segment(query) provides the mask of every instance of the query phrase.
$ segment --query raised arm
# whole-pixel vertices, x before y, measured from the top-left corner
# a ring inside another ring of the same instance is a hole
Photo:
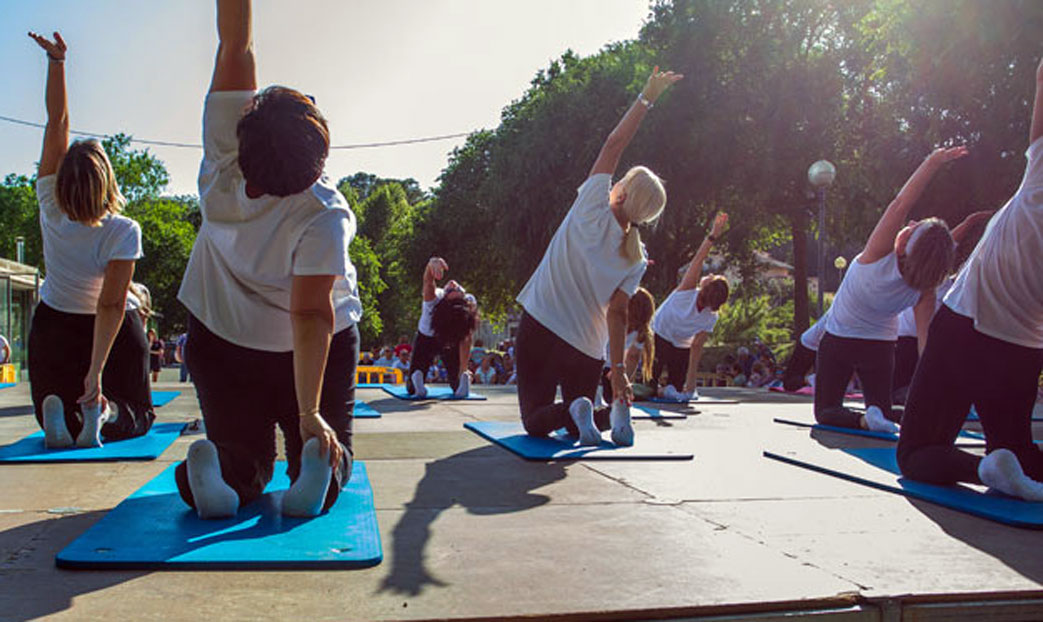
[[[947,148],[939,148],[932,152],[914,172],[885,211],[871,234],[859,261],[864,264],[873,263],[887,255],[894,250],[894,238],[906,223],[910,211],[938,170],[949,161],[965,156],[969,152],[965,146]]]
[[[443,278],[444,274],[448,269],[447,263],[441,257],[432,257],[425,268],[423,279],[422,295],[425,302],[429,302],[436,299],[436,289],[437,281]]]
[[[711,233],[703,240],[691,262],[677,290],[688,290],[695,289],[698,285],[702,275],[702,267],[706,260],[712,246],[722,234],[729,218],[726,213],[721,212],[716,215],[713,223]]]
[[[334,467],[341,458],[341,448],[335,433],[319,414],[320,394],[334,328],[335,318],[331,294],[335,276],[329,275],[293,276],[291,291],[291,320],[294,346],[293,355],[294,379],[298,405],[301,436],[303,443],[314,437],[319,439],[323,455],[329,455],[329,464]]]
[[[988,220],[996,212],[993,210],[985,210],[972,213],[969,215],[957,226],[951,230],[951,235],[954,241],[959,244],[971,229],[978,223],[983,220]]]
[[[217,21],[219,44],[210,88],[210,92],[223,91],[256,90],[257,86],[251,22],[251,0],[217,0]]]
[[[1043,135],[1043,58],[1037,68],[1035,96],[1029,141],[1030,145]]]
[[[633,138],[644,117],[656,101],[669,86],[683,78],[683,74],[677,74],[671,71],[663,72],[656,65],[639,97],[630,107],[605,141],[588,176],[604,173],[612,175],[617,167],[622,153]]]
[[[54,42],[34,32],[27,33],[45,52],[48,58],[48,68],[45,98],[47,117],[43,141],[42,153],[38,169],[38,179],[56,173],[68,147],[69,133],[69,124],[64,69],[67,46],[60,33],[54,32]]]

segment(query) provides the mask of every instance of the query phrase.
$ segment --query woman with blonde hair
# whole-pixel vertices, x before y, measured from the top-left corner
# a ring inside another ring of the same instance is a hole
[[[108,155],[96,140],[78,141],[69,146],[69,125],[64,76],[67,45],[57,31],[53,41],[34,33],[28,34],[48,56],[46,95],[47,120],[37,181],[40,220],[47,273],[33,317],[29,338],[28,363],[35,414],[45,433],[47,447],[99,447],[103,436],[108,442],[147,434],[154,420],[148,378],[149,349],[140,315],[125,304],[136,261],[142,256],[140,227],[136,222],[119,214],[124,204]]]
[[[825,332],[817,349],[814,407],[815,418],[819,423],[841,427],[858,428],[892,433],[897,431],[892,410],[892,385],[899,313],[913,305],[920,350],[926,342],[927,328],[935,311],[936,289],[951,272],[954,259],[954,243],[946,223],[936,218],[906,222],[909,212],[936,173],[948,162],[966,155],[968,149],[961,147],[935,149],[919,166],[884,212],[862,251],[852,262],[825,318]],[[864,414],[845,408],[842,403],[849,381],[855,372],[861,381],[867,409]]]
[[[716,215],[710,233],[699,246],[680,283],[657,310],[653,324],[657,356],[652,375],[653,383],[657,386],[664,367],[667,373],[666,384],[659,393],[660,397],[671,401],[686,402],[697,397],[696,376],[704,345],[714,329],[720,307],[728,300],[729,288],[727,280],[721,275],[702,275],[702,269],[712,246],[723,233],[728,220],[727,213],[721,212]]]
[[[647,265],[637,226],[655,220],[665,207],[666,195],[660,179],[646,167],[634,166],[613,186],[611,179],[623,151],[660,94],[684,76],[670,72],[660,72],[656,66],[640,95],[609,135],[569,211],[551,241],[540,264],[517,298],[524,310],[518,331],[516,350],[519,401],[523,426],[531,436],[544,436],[564,426],[585,446],[601,443],[601,430],[612,428],[612,441],[621,446],[634,444],[629,408],[634,395],[625,369],[624,350],[629,298],[636,293]],[[606,341],[608,345],[614,401],[612,407],[595,410],[592,402],[599,382]],[[559,385],[565,402],[554,402]]]

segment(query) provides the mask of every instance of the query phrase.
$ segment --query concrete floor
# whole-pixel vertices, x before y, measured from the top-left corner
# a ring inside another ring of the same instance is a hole
[[[707,392],[744,401],[738,405],[706,406],[685,421],[636,422],[637,439],[691,451],[696,459],[688,462],[527,463],[462,428],[467,420],[517,420],[517,399],[512,388],[479,389],[491,397],[487,402],[413,403],[398,401],[377,390],[359,390],[359,397],[385,413],[382,419],[356,421],[356,458],[366,461],[373,487],[386,560],[372,569],[346,571],[101,572],[56,570],[53,556],[119,502],[185,453],[195,436],[183,436],[155,462],[0,466],[0,620],[57,619],[297,619],[320,620],[517,619],[699,619],[789,619],[792,613],[842,620],[1043,618],[1043,533],[1010,528],[762,458],[761,451],[875,444],[829,434],[813,439],[806,430],[771,423],[773,417],[810,419],[809,400],[732,388]],[[26,384],[0,391],[0,445],[37,430]],[[187,421],[200,416],[191,385],[176,383],[176,372],[167,369],[155,388],[183,390],[179,399],[156,411],[160,421]]]

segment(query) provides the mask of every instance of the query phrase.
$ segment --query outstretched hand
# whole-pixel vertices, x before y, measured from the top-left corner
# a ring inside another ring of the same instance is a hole
[[[724,212],[719,212],[716,216],[713,223],[711,233],[714,238],[718,238],[723,233],[728,221],[728,214]]]
[[[928,157],[928,159],[940,165],[959,158],[966,156],[969,152],[968,148],[963,145],[953,147],[944,147],[934,150]]]
[[[684,78],[683,74],[679,74],[672,71],[659,72],[659,66],[655,66],[652,73],[648,79],[642,93],[646,99],[653,103],[673,84]]]
[[[54,42],[41,35],[31,31],[27,33],[46,53],[51,59],[59,61],[64,61],[66,56],[67,46],[60,33],[56,31],[53,33],[54,37]]]
[[[432,257],[428,263],[428,269],[436,280],[441,280],[446,272],[448,271],[448,266],[444,259],[437,257]]]

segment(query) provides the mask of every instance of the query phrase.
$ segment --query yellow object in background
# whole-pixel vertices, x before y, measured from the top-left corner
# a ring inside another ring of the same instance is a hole
[[[4,364],[0,366],[0,382],[5,383],[16,383],[17,381],[15,368],[13,364]]]

